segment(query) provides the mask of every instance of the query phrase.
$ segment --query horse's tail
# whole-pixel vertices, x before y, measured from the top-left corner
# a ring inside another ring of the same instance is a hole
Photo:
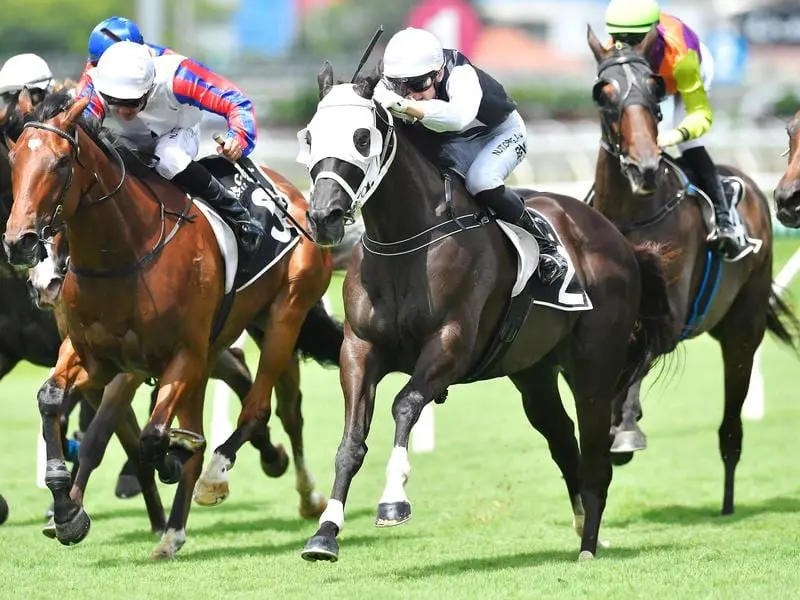
[[[297,350],[303,358],[311,358],[323,366],[339,366],[339,355],[343,342],[343,325],[327,311],[321,299],[310,310],[301,328],[296,346]]]
[[[641,284],[641,292],[639,310],[628,350],[627,365],[623,375],[625,379],[620,389],[626,388],[635,381],[646,374],[660,357],[672,351],[676,345],[675,338],[676,322],[668,300],[668,282],[666,272],[666,265],[671,258],[659,244],[648,242],[640,244],[631,244],[639,268]]]
[[[777,339],[786,345],[790,346],[795,352],[799,352],[798,342],[800,339],[800,322],[789,306],[778,294],[776,289],[773,284],[770,296],[767,314],[767,330],[771,332]]]

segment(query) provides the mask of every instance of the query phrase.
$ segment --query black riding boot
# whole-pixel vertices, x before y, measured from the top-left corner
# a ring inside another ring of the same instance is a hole
[[[173,177],[172,181],[188,192],[191,196],[196,196],[208,202],[238,231],[243,249],[248,253],[254,251],[259,245],[265,234],[262,224],[252,218],[248,210],[241,203],[222,183],[200,164],[192,161],[186,169]]]
[[[505,186],[481,192],[475,195],[477,200],[492,208],[499,218],[524,229],[533,235],[539,246],[540,254],[538,270],[540,278],[544,284],[549,284],[555,281],[565,272],[567,265],[565,259],[557,251],[556,245],[543,235],[536,226],[521,197],[516,193]]]
[[[704,146],[683,151],[683,159],[696,176],[702,189],[707,193],[714,206],[718,231],[718,243],[720,247],[727,244],[734,248],[738,248],[739,244],[735,232],[730,213],[730,208],[715,166]]]

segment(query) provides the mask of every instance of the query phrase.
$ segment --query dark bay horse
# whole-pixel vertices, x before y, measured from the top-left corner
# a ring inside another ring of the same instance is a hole
[[[788,123],[786,128],[789,140],[789,144],[787,152],[788,158],[788,165],[774,192],[776,207],[777,217],[784,226],[792,228],[800,228],[800,109]]]
[[[125,385],[134,389],[147,377],[158,378],[157,403],[140,436],[142,458],[155,466],[163,482],[179,484],[162,539],[151,555],[155,558],[173,557],[185,542],[185,528],[193,491],[203,465],[203,400],[210,369],[217,357],[252,323],[263,317],[263,341],[255,380],[248,394],[235,432],[225,446],[229,469],[239,446],[255,435],[270,417],[272,388],[279,392],[282,381],[298,378],[292,358],[302,325],[327,288],[332,270],[329,253],[302,239],[267,271],[236,295],[220,332],[212,341],[212,326],[223,301],[224,266],[211,226],[180,190],[152,174],[143,179],[128,173],[119,154],[102,141],[96,123],[80,117],[89,99],[75,100],[56,94],[47,97],[36,109],[9,154],[14,202],[3,241],[11,264],[30,269],[37,263],[39,242],[64,227],[69,243],[70,266],[61,291],[67,336],[53,374],[38,393],[48,457],[46,482],[54,497],[56,533],[62,544],[78,543],[87,535],[90,521],[82,506],[86,479],[81,468],[71,489],[61,450],[58,411],[66,390],[73,385],[100,406],[92,426],[106,431],[130,405],[101,396],[103,388],[123,372]],[[314,486],[302,457],[300,395],[278,394],[278,415],[290,430],[299,485]],[[304,224],[305,200],[289,183],[273,172],[269,173],[290,199],[295,219]],[[301,489],[301,509],[319,514],[326,502],[309,488]],[[104,439],[90,443],[102,452]],[[176,416],[181,429],[169,429]]]
[[[453,182],[450,195],[438,168],[422,154],[388,113],[371,99],[378,73],[359,78],[356,83],[335,85],[331,66],[327,63],[318,80],[321,100],[313,120],[301,138],[303,161],[308,165],[313,185],[308,216],[317,244],[337,244],[359,208],[372,249],[356,248],[344,280],[345,340],[341,353],[341,380],[345,401],[344,434],[335,459],[335,477],[331,498],[315,535],[307,542],[302,556],[308,560],[338,560],[337,536],[344,524],[344,506],[352,480],[364,461],[377,385],[388,372],[404,372],[412,376],[392,404],[396,435],[376,522],[379,526],[399,525],[412,516],[405,488],[410,469],[407,447],[410,432],[424,406],[432,400],[443,401],[449,386],[471,380],[508,376],[520,392],[527,419],[548,441],[552,456],[563,474],[581,544],[580,559],[593,559],[612,473],[608,427],[614,397],[630,378],[662,351],[664,336],[671,332],[661,258],[654,246],[634,247],[601,215],[574,198],[521,190],[530,205],[552,221],[595,308],[585,312],[566,312],[531,304],[526,322],[503,359],[481,374],[474,370],[491,346],[509,302],[516,275],[514,249],[496,224],[482,212],[460,182]],[[575,397],[580,437],[580,453],[572,422],[565,411],[557,385],[558,368],[564,369]]]
[[[768,201],[752,179],[732,167],[720,167],[721,174],[737,176],[744,183],[744,195],[737,208],[751,237],[762,241],[760,247],[735,262],[724,261],[709,247],[701,200],[688,193],[685,177],[667,163],[656,142],[663,84],[643,57],[655,39],[655,29],[635,48],[623,45],[605,49],[589,27],[587,40],[598,64],[598,78],[593,89],[593,98],[600,111],[603,136],[598,158],[594,192],[594,207],[614,222],[632,243],[657,242],[675,257],[668,264],[669,304],[674,317],[673,343],[708,332],[721,346],[724,364],[725,398],[723,419],[719,431],[719,445],[725,473],[722,514],[731,514],[734,509],[734,477],[742,446],[741,409],[748,390],[754,354],[768,329],[782,342],[794,348],[799,324],[791,312],[772,289],[772,232]],[[641,413],[639,402],[640,380],[633,385],[615,423],[617,429],[613,450],[625,453],[643,448],[641,433],[636,422]]]

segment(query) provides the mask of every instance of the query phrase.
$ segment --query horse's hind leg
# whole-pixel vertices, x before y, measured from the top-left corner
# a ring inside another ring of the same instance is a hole
[[[290,440],[296,474],[295,485],[300,497],[300,505],[299,509],[301,517],[309,519],[319,517],[328,505],[326,499],[314,490],[315,480],[307,468],[304,455],[303,440],[302,394],[300,388],[300,380],[299,363],[294,357],[276,382],[275,390],[277,402],[276,412]]]
[[[271,395],[276,382],[291,360],[301,327],[310,307],[306,291],[290,285],[279,294],[270,307],[264,336],[261,343],[258,369],[255,381],[244,402],[236,428],[228,439],[215,450],[194,491],[194,499],[199,504],[209,506],[219,504],[229,496],[228,472],[235,463],[237,453],[241,446],[269,422],[271,414]]]
[[[647,446],[645,433],[639,428],[638,421],[642,416],[640,396],[643,378],[640,378],[631,385],[625,393],[621,395],[624,399],[620,408],[618,421],[612,424],[611,432],[613,436],[611,451],[616,464],[623,464],[629,461],[633,452],[644,450]]]
[[[734,513],[734,488],[735,470],[741,457],[743,433],[741,412],[749,387],[754,355],[763,338],[766,327],[767,301],[770,283],[768,280],[759,286],[756,281],[749,282],[742,290],[724,319],[711,332],[712,336],[720,341],[724,365],[725,399],[723,419],[718,431],[719,441],[719,448],[724,466],[724,492],[722,514],[726,515]]]
[[[558,373],[553,366],[538,364],[523,372],[511,376],[512,381],[522,395],[523,407],[530,424],[546,438],[552,458],[559,468],[565,481],[569,498],[573,512],[573,526],[579,536],[583,536],[584,520],[584,512],[580,494],[580,487],[578,475],[580,455],[573,422],[567,414],[560,396],[558,385]]]
[[[244,352],[237,348],[230,348],[223,352],[215,364],[211,374],[212,378],[224,381],[234,392],[243,406],[247,395],[252,387],[253,383],[252,377],[244,359]],[[259,451],[262,470],[270,477],[280,477],[285,473],[288,467],[289,457],[282,445],[272,445],[269,429],[265,422],[263,427],[257,426],[250,439],[250,444]],[[260,348],[264,335],[264,331],[252,326],[246,330]]]

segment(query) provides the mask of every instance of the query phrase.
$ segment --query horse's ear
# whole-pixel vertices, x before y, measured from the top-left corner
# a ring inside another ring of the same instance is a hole
[[[608,56],[609,52],[602,44],[595,34],[591,26],[592,25],[587,25],[587,42],[594,55],[597,62],[600,62]]]
[[[317,80],[321,99],[330,91],[334,84],[334,78],[332,65],[327,61],[325,61],[323,68],[318,75]]]
[[[8,133],[4,131],[3,136],[5,145],[7,148],[9,152],[14,150],[16,142],[15,142],[9,137]]]
[[[366,98],[371,98],[373,94],[375,87],[382,77],[383,69],[383,62],[382,58],[375,66],[371,72],[367,75],[366,75],[359,81],[358,88],[360,95]]]
[[[24,114],[28,114],[32,112],[34,108],[32,100],[28,90],[25,86],[21,91],[18,97],[17,104],[18,109]]]
[[[74,123],[83,112],[88,105],[91,99],[89,95],[80,98],[71,104],[66,113],[65,118],[65,123],[70,125]]]
[[[636,50],[643,55],[647,55],[652,45],[658,37],[658,31],[656,27],[657,26],[653,26],[641,42],[637,45]]]

